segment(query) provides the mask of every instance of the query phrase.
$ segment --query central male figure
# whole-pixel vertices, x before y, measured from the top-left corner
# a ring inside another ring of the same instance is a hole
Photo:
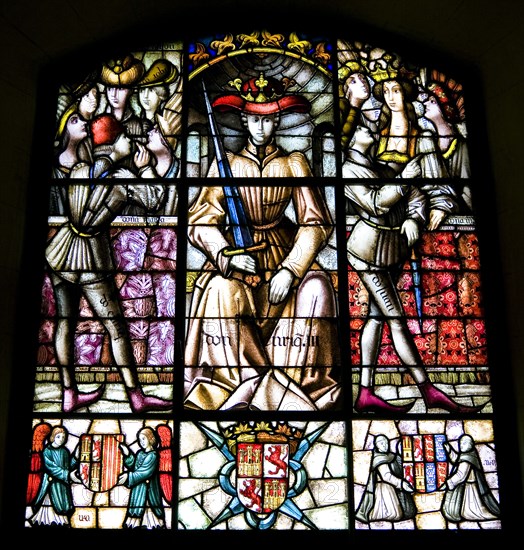
[[[186,348],[186,367],[186,384],[186,407],[201,409],[310,410],[334,408],[340,390],[332,376],[332,366],[338,366],[337,308],[331,276],[316,262],[319,251],[325,247],[333,231],[333,222],[321,187],[304,186],[302,181],[295,186],[257,185],[251,180],[235,188],[248,224],[252,246],[240,249],[234,241],[228,203],[229,187],[217,186],[202,188],[189,210],[188,234],[191,244],[204,253],[207,261],[194,287]],[[285,152],[276,143],[275,134],[283,115],[309,112],[310,104],[303,96],[286,94],[287,87],[295,83],[287,79],[280,81],[262,74],[243,83],[238,80],[233,82],[240,93],[220,96],[211,104],[214,110],[220,112],[237,111],[247,132],[247,143],[238,153],[227,151],[226,156],[233,178],[313,178],[307,158],[302,152]],[[216,158],[210,167],[208,177],[220,177],[221,171]],[[223,183],[232,186],[232,179]],[[292,214],[285,210],[292,206]]]

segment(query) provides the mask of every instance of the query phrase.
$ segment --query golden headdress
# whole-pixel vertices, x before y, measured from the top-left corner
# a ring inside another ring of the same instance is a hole
[[[101,81],[108,86],[115,87],[135,87],[144,74],[145,68],[142,62],[131,55],[127,56],[109,61],[103,65],[101,73]]]

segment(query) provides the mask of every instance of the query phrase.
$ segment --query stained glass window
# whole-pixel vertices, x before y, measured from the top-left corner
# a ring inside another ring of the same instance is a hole
[[[485,316],[485,294],[475,201],[481,182],[470,157],[472,142],[467,132],[468,99],[462,76],[433,60],[415,62],[389,44],[364,42],[358,36],[316,36],[276,30],[194,37],[133,50],[85,67],[82,79],[60,82],[55,99],[54,153],[50,159],[48,216],[34,380],[24,515],[26,529],[60,526],[70,530],[154,529],[175,540],[180,531],[336,531],[348,537],[371,531],[501,530],[502,518],[492,392],[492,367]]]

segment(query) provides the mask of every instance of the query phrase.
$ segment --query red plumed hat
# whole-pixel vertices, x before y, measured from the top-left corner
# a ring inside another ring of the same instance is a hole
[[[229,82],[230,85],[236,87],[240,94],[229,94],[218,97],[213,103],[213,107],[220,112],[236,110],[251,114],[267,115],[285,111],[305,113],[310,110],[310,102],[300,95],[285,95],[286,91],[296,81],[286,78],[280,81],[272,77],[266,77],[261,72],[259,77],[254,77],[244,82],[239,79]]]

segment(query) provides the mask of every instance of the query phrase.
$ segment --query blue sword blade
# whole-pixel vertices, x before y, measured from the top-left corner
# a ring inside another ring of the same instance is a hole
[[[248,222],[240,195],[237,187],[233,186],[223,186],[229,217],[233,232],[233,236],[236,248],[244,248],[254,245],[253,239],[248,226]],[[214,142],[216,159],[220,177],[224,179],[234,178],[220,136],[206,88],[204,80],[202,80],[205,101],[211,133]]]
[[[423,313],[422,302],[421,279],[421,273],[420,275],[418,260],[416,259],[412,259],[411,262],[414,290],[419,326],[421,333],[423,332],[422,317]]]
[[[223,186],[224,191],[228,207],[230,222],[232,227],[235,244],[238,248],[244,248],[254,245],[253,240],[250,232],[248,226],[247,218],[244,211],[242,201],[237,187],[229,186]]]

